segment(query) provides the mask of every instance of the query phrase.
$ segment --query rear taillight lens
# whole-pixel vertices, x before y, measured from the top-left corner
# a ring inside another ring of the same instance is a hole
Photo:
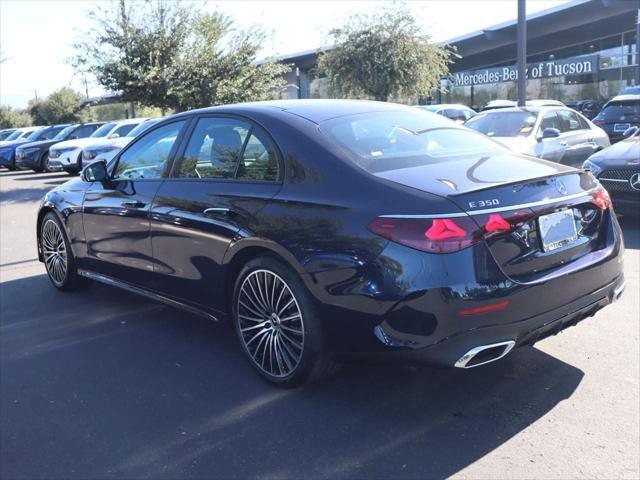
[[[489,214],[454,217],[446,217],[430,219],[387,217],[379,217],[372,221],[368,226],[371,231],[392,241],[423,251],[435,253],[449,253],[461,250],[490,237],[502,235],[520,227],[535,215],[531,210],[518,210]]]
[[[600,119],[594,119],[593,122],[595,125],[600,126],[604,125],[605,123],[605,121]]]
[[[475,223],[470,217],[442,218],[431,219],[397,218],[378,217],[367,226],[372,232],[395,242],[420,250],[433,253],[448,253],[464,249],[481,240],[482,235]]]
[[[605,188],[601,186],[592,193],[592,203],[596,205],[599,209],[604,210],[612,207],[612,202],[610,197],[608,193]]]

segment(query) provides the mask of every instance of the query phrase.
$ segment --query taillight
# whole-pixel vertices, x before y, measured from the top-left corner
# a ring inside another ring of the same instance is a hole
[[[492,214],[470,215],[455,217],[446,217],[430,219],[389,217],[378,217],[369,224],[368,228],[373,232],[392,241],[423,251],[435,253],[449,253],[461,250],[481,241],[486,238],[490,238],[510,232],[520,227],[535,215],[531,210],[515,210]]]
[[[372,232],[395,242],[420,250],[433,253],[448,253],[464,249],[482,240],[482,234],[472,219],[468,217],[425,219],[416,218],[378,217],[367,226]]]
[[[608,193],[605,188],[601,186],[592,193],[592,203],[596,205],[599,209],[604,210],[612,207],[612,202],[610,197]]]
[[[598,119],[594,119],[593,122],[595,125],[600,126],[604,125],[606,121]]]

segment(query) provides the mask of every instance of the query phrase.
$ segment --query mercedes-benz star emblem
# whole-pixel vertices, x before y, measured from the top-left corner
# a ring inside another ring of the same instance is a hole
[[[556,187],[559,193],[563,195],[567,193],[567,189],[565,185],[561,180],[557,179],[556,180]]]
[[[640,173],[636,173],[630,177],[629,183],[632,189],[639,191],[640,191]]]

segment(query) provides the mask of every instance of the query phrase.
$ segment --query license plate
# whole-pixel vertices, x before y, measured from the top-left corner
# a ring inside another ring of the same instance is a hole
[[[623,132],[627,130],[631,126],[630,123],[617,123],[615,124],[614,125],[614,132]]]
[[[578,237],[572,210],[565,210],[538,217],[538,222],[543,248],[545,252],[557,249],[574,242]]]

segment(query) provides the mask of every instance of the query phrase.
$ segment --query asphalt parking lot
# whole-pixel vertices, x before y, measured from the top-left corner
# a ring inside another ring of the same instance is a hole
[[[453,476],[460,478],[640,478],[639,324],[640,312],[640,228],[637,222],[622,221],[627,247],[625,262],[627,292],[621,301],[580,324],[531,348],[518,349],[498,363],[466,371],[350,364],[325,382],[291,391],[276,390],[260,380],[243,356],[230,328],[97,283],[81,293],[58,293],[50,284],[35,254],[35,218],[38,200],[48,189],[69,179],[65,173],[0,172],[0,476],[4,478],[428,478]]]

